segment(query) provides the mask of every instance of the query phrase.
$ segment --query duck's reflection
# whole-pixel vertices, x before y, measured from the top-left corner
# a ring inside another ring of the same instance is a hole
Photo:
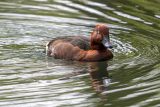
[[[100,92],[106,91],[108,86],[110,82],[109,75],[107,70],[108,64],[105,60],[104,62],[94,62],[90,63],[90,68],[89,73],[91,78],[93,89],[94,87],[95,91]]]
[[[63,65],[63,67],[67,66],[67,67],[69,66],[74,68],[74,67],[78,68],[77,67],[81,69],[77,69],[77,71],[65,74],[62,78],[59,78],[59,80],[67,80],[73,78],[78,78],[76,77],[84,74],[88,74],[89,73],[90,78],[92,86],[96,92],[102,92],[106,91],[111,81],[110,77],[109,79],[109,74],[107,69],[108,65],[108,62],[107,61],[97,62],[77,62],[60,60],[56,60],[56,64],[57,62],[58,64]],[[55,63],[53,63],[52,58],[51,62],[48,58],[46,61],[46,63],[47,67],[51,67],[54,66]],[[83,66],[83,70],[82,68]],[[87,77],[88,79],[88,76]]]
[[[88,65],[89,69],[85,69],[78,71],[70,73],[66,75],[62,78],[59,79],[61,80],[65,80],[77,77],[78,76],[84,74],[89,73],[90,78],[92,86],[95,90],[97,92],[102,92],[106,91],[110,82],[109,75],[107,70],[108,64],[105,60],[104,62],[91,62],[87,63],[89,66]]]

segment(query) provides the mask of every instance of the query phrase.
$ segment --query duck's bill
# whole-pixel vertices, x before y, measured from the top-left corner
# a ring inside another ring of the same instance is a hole
[[[109,36],[105,36],[104,38],[103,36],[102,44],[107,48],[113,48],[113,47],[110,41]]]

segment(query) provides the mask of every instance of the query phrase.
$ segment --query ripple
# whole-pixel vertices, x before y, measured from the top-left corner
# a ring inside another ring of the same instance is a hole
[[[29,14],[22,14],[8,13],[0,13],[2,19],[4,15],[4,18],[11,17],[9,18],[16,19],[20,19],[18,20],[23,19],[27,19],[40,21],[51,22],[67,23],[69,23],[76,24],[74,23],[79,24],[80,24],[80,25],[85,23],[86,24],[90,25],[91,24],[95,24],[95,22],[93,21],[83,20],[71,18],[66,18],[58,17],[44,16]]]
[[[114,17],[112,17],[101,12],[92,8],[87,7],[82,5],[73,3],[69,1],[63,1],[59,0],[55,2],[66,4],[64,5],[70,6],[74,8],[80,9],[81,10],[86,11],[90,13],[98,15],[102,17],[104,17],[113,21],[116,21],[122,23],[127,23],[122,21],[121,20]]]
[[[138,17],[132,16],[128,14],[116,11],[113,12],[116,13],[118,15],[122,16],[126,18],[132,19],[138,21],[144,22],[146,24],[152,25],[154,23],[148,22],[147,22]]]
[[[160,18],[160,15],[155,15],[155,17]]]
[[[108,6],[105,4],[97,2],[89,1],[82,1],[88,5],[100,7],[103,9],[109,10],[113,10],[115,9]]]
[[[126,55],[133,52],[138,51],[138,50],[128,43],[124,43],[121,41],[117,39],[113,39],[110,41],[113,41],[114,45],[116,48],[115,47],[114,52],[121,53],[125,53]]]

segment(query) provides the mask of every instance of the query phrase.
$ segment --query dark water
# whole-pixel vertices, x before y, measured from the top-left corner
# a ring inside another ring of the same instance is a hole
[[[159,0],[0,0],[0,107],[105,107],[160,107],[160,27],[160,15]],[[44,53],[45,45],[52,38],[61,36],[82,35],[89,36],[91,31],[96,23],[106,23],[110,28],[111,41],[114,45],[114,59],[108,62],[98,62],[90,63],[59,60],[47,57]],[[106,70],[107,67],[108,73]]]

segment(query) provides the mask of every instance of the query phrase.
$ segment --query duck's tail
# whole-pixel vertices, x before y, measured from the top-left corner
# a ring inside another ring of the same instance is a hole
[[[47,42],[46,45],[46,50],[45,51],[46,55],[49,55],[49,47],[48,46],[50,42]]]

